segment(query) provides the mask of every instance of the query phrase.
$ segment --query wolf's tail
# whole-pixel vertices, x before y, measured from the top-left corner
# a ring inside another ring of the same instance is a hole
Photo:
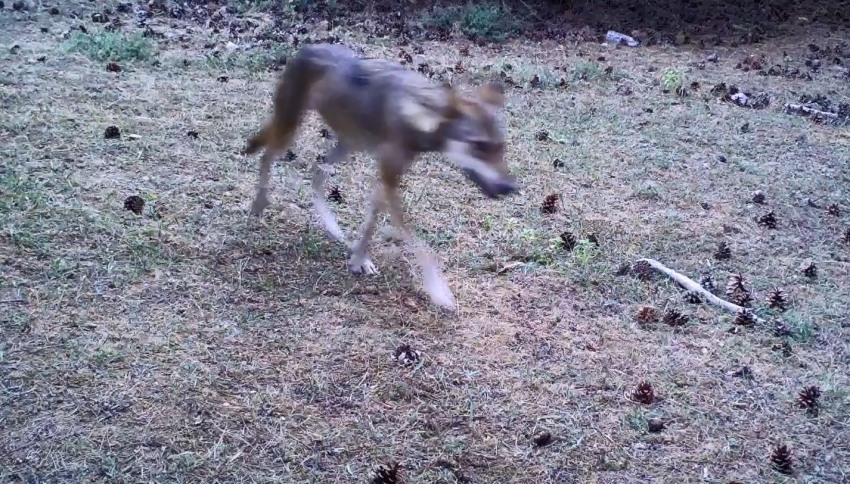
[[[262,127],[258,133],[247,140],[246,154],[253,154],[265,147],[272,147],[279,150],[290,144],[309,102],[309,93],[313,84],[323,76],[334,60],[335,52],[323,46],[308,45],[301,48],[295,57],[291,58],[288,62],[282,77],[277,86],[273,101],[273,119]]]

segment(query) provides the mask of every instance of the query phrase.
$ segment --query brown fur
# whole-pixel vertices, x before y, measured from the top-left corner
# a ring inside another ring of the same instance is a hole
[[[275,91],[272,117],[247,143],[246,154],[253,154],[265,148],[260,164],[257,192],[250,212],[258,217],[268,205],[268,187],[271,164],[275,157],[291,145],[304,114],[309,110],[316,110],[336,135],[339,144],[328,154],[326,162],[331,165],[346,161],[352,151],[368,151],[377,158],[379,179],[360,239],[352,246],[351,270],[374,272],[374,267],[368,257],[368,245],[374,233],[377,215],[385,208],[389,211],[393,223],[401,231],[403,239],[410,244],[417,243],[404,222],[398,184],[419,153],[444,152],[460,166],[465,174],[492,199],[505,195],[518,188],[504,161],[504,136],[496,121],[494,111],[505,104],[504,91],[496,84],[485,85],[471,98],[462,97],[449,84],[437,85],[415,72],[403,69],[400,65],[379,59],[358,57],[347,48],[336,45],[307,45],[290,61]],[[453,306],[451,294],[436,271],[436,266],[429,252],[421,248],[416,250],[425,278],[426,289],[438,305]],[[318,165],[313,164],[314,205],[330,235],[345,243],[345,238],[323,199],[325,175]]]

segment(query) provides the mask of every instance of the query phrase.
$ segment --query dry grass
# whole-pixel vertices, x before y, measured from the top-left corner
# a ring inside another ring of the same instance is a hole
[[[840,235],[850,226],[850,140],[847,128],[819,125],[781,112],[782,103],[819,92],[846,104],[850,87],[830,66],[808,81],[763,76],[733,68],[747,54],[764,53],[775,64],[785,51],[801,69],[807,44],[833,45],[849,37],[817,32],[741,48],[653,47],[616,49],[598,44],[510,43],[500,51],[470,45],[468,58],[449,43],[419,42],[431,66],[463,64],[473,72],[511,67],[514,80],[548,79],[541,88],[511,89],[506,112],[511,166],[526,188],[506,201],[488,201],[437,156],[422,159],[409,179],[405,205],[421,236],[439,253],[461,309],[450,319],[427,305],[403,254],[390,243],[377,243],[373,251],[382,275],[358,278],[345,272],[345,250],[325,240],[310,213],[306,164],[327,148],[314,115],[301,133],[288,176],[281,161],[276,168],[274,207],[260,223],[247,217],[258,160],[240,155],[245,140],[268,115],[274,75],[253,69],[249,53],[214,65],[200,58],[205,31],[196,26],[186,45],[158,41],[159,66],[127,60],[121,73],[107,73],[104,64],[66,51],[56,33],[78,22],[40,12],[28,23],[6,10],[0,22],[0,158],[0,300],[0,482],[367,482],[371,466],[400,460],[404,482],[541,483],[844,482],[850,469],[849,373],[850,249]],[[761,326],[729,333],[734,316],[711,306],[687,304],[671,281],[614,275],[620,263],[653,257],[694,278],[711,272],[720,288],[732,272],[745,274],[760,316],[769,316],[765,299],[774,286],[788,292],[791,308],[781,315],[792,334],[784,338]],[[369,159],[361,155],[334,176],[346,202],[337,208],[347,231],[358,229],[371,176]],[[716,101],[707,91],[720,81],[771,94],[769,108],[755,111]],[[642,305],[678,309],[691,317],[685,326],[639,325],[633,318]],[[791,450],[797,474],[786,478],[770,469],[769,454],[782,443]],[[373,55],[398,56],[398,46],[343,33],[343,39]],[[702,87],[685,98],[661,91],[669,71]],[[820,410],[815,416],[798,407],[796,393],[814,384],[821,388]],[[642,379],[650,382],[658,399],[647,406],[628,397]],[[391,358],[403,343],[422,353],[419,362],[405,367]],[[141,217],[122,208],[129,195],[140,195],[147,203]],[[539,205],[547,194],[560,193],[559,211],[543,215]],[[568,253],[556,243],[565,229],[577,234],[577,248]],[[759,226],[754,219],[773,209],[779,221],[775,231]],[[810,259],[818,265],[818,278],[807,280],[798,268]],[[721,240],[732,249],[728,261],[712,258]],[[553,443],[538,448],[531,439],[549,431]],[[102,139],[109,125],[120,127],[122,139]],[[843,211],[837,218],[807,201],[823,207],[836,202]],[[754,190],[765,192],[766,206],[750,202]],[[653,418],[666,424],[660,433],[647,432]],[[720,61],[697,68],[714,51]],[[595,232],[599,247],[586,241]]]

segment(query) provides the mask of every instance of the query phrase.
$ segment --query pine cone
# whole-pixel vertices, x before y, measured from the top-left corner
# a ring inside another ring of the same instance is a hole
[[[337,203],[343,203],[344,200],[342,196],[338,186],[332,186],[327,197],[328,200]]]
[[[371,484],[397,484],[401,482],[398,477],[398,472],[399,464],[395,462],[391,467],[387,468],[381,465],[374,471],[375,475],[371,481]]]
[[[551,194],[545,197],[543,204],[542,202],[541,210],[543,213],[550,214],[557,212],[558,208],[558,202],[560,198],[560,194],[554,193],[556,194]]]
[[[773,309],[777,309],[780,311],[785,311],[787,308],[787,302],[788,304],[786,293],[780,288],[774,288],[770,293],[768,297],[768,304],[769,308]]]
[[[726,260],[731,258],[731,250],[725,241],[721,241],[718,245],[717,251],[715,252],[714,257],[719,260]]]
[[[745,285],[745,278],[740,274],[736,274],[731,276],[727,284],[726,290],[726,294],[730,301],[742,307],[749,307],[753,300],[752,296],[746,288]]]
[[[850,228],[849,228],[845,230],[845,231],[842,239],[844,243],[849,244],[850,244]]]
[[[784,342],[776,344],[772,346],[772,350],[777,351],[781,351],[784,357],[790,357],[793,353],[793,349],[791,345],[788,341],[784,341]]]
[[[321,138],[323,138],[327,139],[332,137],[331,132],[326,128],[321,128],[319,133]]]
[[[571,232],[565,231],[560,234],[561,246],[568,251],[572,251],[576,247],[577,243],[577,239]]]
[[[633,264],[632,269],[633,273],[639,278],[643,280],[649,280],[654,273],[654,269],[651,264],[645,261],[641,260]]]
[[[291,150],[287,150],[286,154],[285,155],[285,161],[289,162],[294,161],[297,157],[296,153],[295,153]]]
[[[696,291],[686,291],[684,295],[685,301],[691,304],[698,304],[702,302],[701,295]]]
[[[751,311],[744,309],[737,314],[733,322],[735,325],[748,327],[753,326],[756,322],[755,317]]]
[[[840,208],[838,204],[836,203],[831,203],[827,208],[827,212],[829,215],[837,217],[840,216]]]
[[[816,415],[819,409],[819,398],[821,394],[818,386],[809,386],[798,393],[798,402],[801,408],[805,408],[810,413]]]
[[[777,220],[775,215],[773,211],[771,211],[766,214],[758,218],[758,224],[764,226],[769,229],[777,229]]]
[[[110,126],[105,129],[104,134],[104,139],[121,139],[121,133],[119,128],[115,126]]]
[[[811,278],[816,278],[818,273],[817,267],[814,262],[811,262],[803,271],[803,273],[806,277]]]
[[[646,381],[641,381],[636,388],[632,393],[632,399],[640,403],[647,404],[651,404],[655,399],[654,391],[650,383]]]
[[[145,204],[144,199],[136,195],[132,195],[125,199],[124,204],[124,209],[131,211],[139,216],[142,212]]]
[[[650,306],[641,306],[637,312],[636,316],[636,320],[641,324],[645,325],[653,323],[657,321],[659,316],[657,310]]]
[[[771,461],[774,469],[783,474],[791,474],[793,473],[791,452],[786,445],[782,445],[774,450],[771,456]]]
[[[765,201],[765,197],[764,193],[760,191],[755,191],[757,192],[754,192],[752,197],[752,201],[757,204],[763,204]]]
[[[777,318],[772,321],[773,334],[777,337],[786,337],[791,336],[792,333],[785,323],[780,319]]]
[[[716,290],[716,287],[711,275],[707,274],[702,277],[700,284],[702,287],[710,293],[714,294]]]
[[[403,364],[411,364],[415,363],[419,360],[420,356],[420,352],[412,349],[408,344],[404,344],[396,349],[394,355],[394,359],[399,362]]]
[[[550,138],[549,132],[545,130],[541,130],[537,132],[536,131],[535,137],[537,141],[548,141]]]
[[[586,236],[588,241],[596,246],[599,246],[599,242],[598,235],[595,233],[591,233]]]
[[[685,325],[689,319],[687,315],[684,315],[678,311],[674,309],[669,309],[665,314],[663,321],[666,324],[673,327],[677,327]]]

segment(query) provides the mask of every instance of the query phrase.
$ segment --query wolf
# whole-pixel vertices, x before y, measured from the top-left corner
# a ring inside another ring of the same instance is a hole
[[[347,161],[354,152],[370,153],[377,161],[377,175],[359,238],[352,243],[348,242],[324,196],[327,173],[316,160],[312,165],[313,206],[329,237],[346,245],[350,251],[349,270],[355,273],[377,274],[369,255],[369,245],[375,232],[378,216],[386,210],[404,245],[413,250],[423,278],[423,288],[435,305],[450,309],[455,307],[454,296],[440,273],[434,256],[412,233],[405,220],[399,185],[419,154],[439,151],[489,198],[494,199],[509,195],[520,188],[515,176],[510,173],[505,158],[505,137],[496,117],[497,110],[504,107],[504,90],[500,84],[490,83],[481,87],[471,96],[464,96],[448,83],[439,84],[392,61],[360,56],[347,47],[336,44],[312,44],[304,46],[290,59],[275,89],[272,116],[247,142],[246,155],[265,149],[259,164],[259,176],[250,214],[259,217],[270,203],[268,196],[271,166],[276,157],[290,147],[306,112],[315,110],[335,135],[338,144],[326,155],[324,163],[331,166]]]

